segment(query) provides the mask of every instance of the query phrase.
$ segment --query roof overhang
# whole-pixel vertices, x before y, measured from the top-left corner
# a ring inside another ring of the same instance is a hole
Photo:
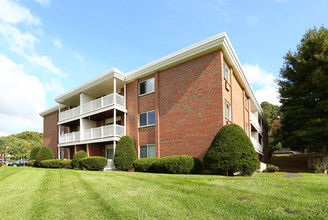
[[[54,112],[58,111],[59,109],[59,105],[54,105],[56,106],[53,106],[45,110],[38,114],[41,116],[42,117],[43,117],[53,113]]]

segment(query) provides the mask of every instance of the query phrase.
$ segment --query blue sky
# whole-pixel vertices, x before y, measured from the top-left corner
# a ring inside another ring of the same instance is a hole
[[[25,130],[42,131],[42,119],[37,113],[55,104],[54,97],[114,67],[122,71],[127,72],[190,45],[222,32],[226,32],[233,46],[259,101],[267,101],[278,104],[274,80],[278,75],[283,62],[283,55],[290,49],[295,49],[305,31],[315,26],[328,26],[328,1],[322,0],[256,0],[246,1],[210,0],[194,1],[188,0],[142,1],[117,1],[99,0],[95,1],[77,0],[66,1],[62,0],[0,0],[0,136],[21,132]]]

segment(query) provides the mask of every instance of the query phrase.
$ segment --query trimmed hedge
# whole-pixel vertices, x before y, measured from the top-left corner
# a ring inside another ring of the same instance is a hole
[[[95,157],[87,157],[80,160],[80,165],[83,169],[92,170],[103,170],[104,168],[107,164],[107,159],[103,157],[97,156],[93,156]]]
[[[223,126],[214,138],[209,148],[204,157],[204,167],[209,170],[216,174],[233,176],[237,172],[239,175],[250,176],[260,167],[260,162],[257,154],[249,138],[241,127],[235,124],[229,124],[224,126]]]
[[[128,136],[122,136],[119,141],[117,145],[115,153],[114,162],[115,167],[121,170],[126,171],[133,167],[132,163],[137,159],[137,156],[133,140]]]
[[[30,166],[34,166],[35,160],[29,160],[28,165]]]
[[[272,164],[268,164],[267,168],[268,172],[278,172],[279,171],[279,167]]]
[[[81,150],[77,152],[73,157],[71,164],[72,168],[82,169],[81,168],[81,166],[79,162],[82,159],[88,157],[88,156],[86,152],[82,150]]]
[[[52,159],[48,160],[42,160],[41,163],[41,167],[46,168],[60,168],[60,164],[59,164],[61,160],[62,159]]]
[[[154,163],[160,159],[158,158],[140,158],[142,159],[138,159],[133,162],[133,166],[135,170],[135,171],[140,172],[155,172]]]
[[[31,150],[29,160],[35,160],[38,153],[41,148],[42,147],[35,147]]]
[[[37,154],[35,164],[34,162],[34,166],[38,167],[42,166],[41,163],[41,161],[46,160],[54,159],[54,155],[52,151],[49,147],[45,146],[41,147]]]
[[[161,158],[157,160],[154,164],[155,171],[159,173],[182,174],[197,173],[198,173],[199,170],[201,166],[201,162],[198,159],[191,156],[183,155],[173,155],[175,156],[170,156]]]
[[[71,164],[72,160],[63,160],[59,161],[60,168],[71,168]]]

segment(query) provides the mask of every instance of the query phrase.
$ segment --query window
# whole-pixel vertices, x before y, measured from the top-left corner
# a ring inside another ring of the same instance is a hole
[[[151,93],[155,91],[155,79],[154,77],[152,78],[148,79],[139,83],[139,96],[144,95]]]
[[[153,144],[150,144],[146,145],[140,145],[140,158],[155,157],[156,157],[155,152],[155,145]]]
[[[155,125],[155,111],[151,111],[147,112],[139,114],[139,126],[141,127],[146,126]]]
[[[64,151],[60,151],[60,158],[57,159],[64,159]]]
[[[249,135],[249,126],[247,122],[245,125],[245,131],[247,135],[248,137]]]
[[[231,108],[230,104],[226,101],[225,102],[225,116],[230,122],[231,120]]]
[[[230,85],[230,72],[228,67],[224,62],[224,78]]]
[[[245,95],[245,109],[248,110],[249,110],[249,105],[248,102],[249,104],[248,99]]]

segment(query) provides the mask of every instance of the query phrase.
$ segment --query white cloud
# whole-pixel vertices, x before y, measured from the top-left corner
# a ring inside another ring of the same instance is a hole
[[[53,43],[53,45],[59,49],[62,48],[62,43],[60,39],[58,38],[56,38]]]
[[[0,20],[4,21],[4,22],[12,24],[23,23],[29,25],[40,25],[41,23],[38,17],[33,16],[30,12],[30,10],[17,4],[18,3],[8,0],[0,0]]]
[[[42,84],[36,76],[27,75],[24,71],[23,65],[18,65],[5,56],[0,54],[0,70],[1,74],[0,87],[0,134],[4,135],[17,132],[15,129],[23,127],[32,130],[42,130],[42,118],[38,115],[40,111],[44,109],[45,97],[45,92]]]
[[[82,67],[84,67],[84,61],[83,57],[79,54],[76,54],[76,52],[73,56],[74,58],[80,62]]]
[[[39,3],[44,6],[46,6],[50,5],[50,1],[48,0],[33,0]]]
[[[22,56],[28,60],[32,65],[34,65],[42,67],[51,72],[59,76],[66,77],[66,74],[62,72],[60,68],[58,68],[54,65],[49,57],[45,56],[35,55],[37,54],[30,55],[26,54],[22,54]]]
[[[254,15],[251,15],[247,17],[246,20],[249,25],[253,27],[254,26],[257,24],[259,19],[258,16]]]
[[[52,78],[51,77],[50,82],[46,82],[44,87],[47,92],[51,92],[57,95],[58,95],[65,92],[65,90],[60,80],[56,78]]]
[[[280,105],[278,96],[279,97],[276,83],[274,82],[275,78],[272,73],[268,73],[268,72],[262,69],[257,65],[255,65],[245,64],[244,66],[243,64],[243,69],[246,75],[248,81],[249,81],[253,88],[257,88],[254,92],[256,97],[259,104],[265,101],[269,102],[276,105]]]

